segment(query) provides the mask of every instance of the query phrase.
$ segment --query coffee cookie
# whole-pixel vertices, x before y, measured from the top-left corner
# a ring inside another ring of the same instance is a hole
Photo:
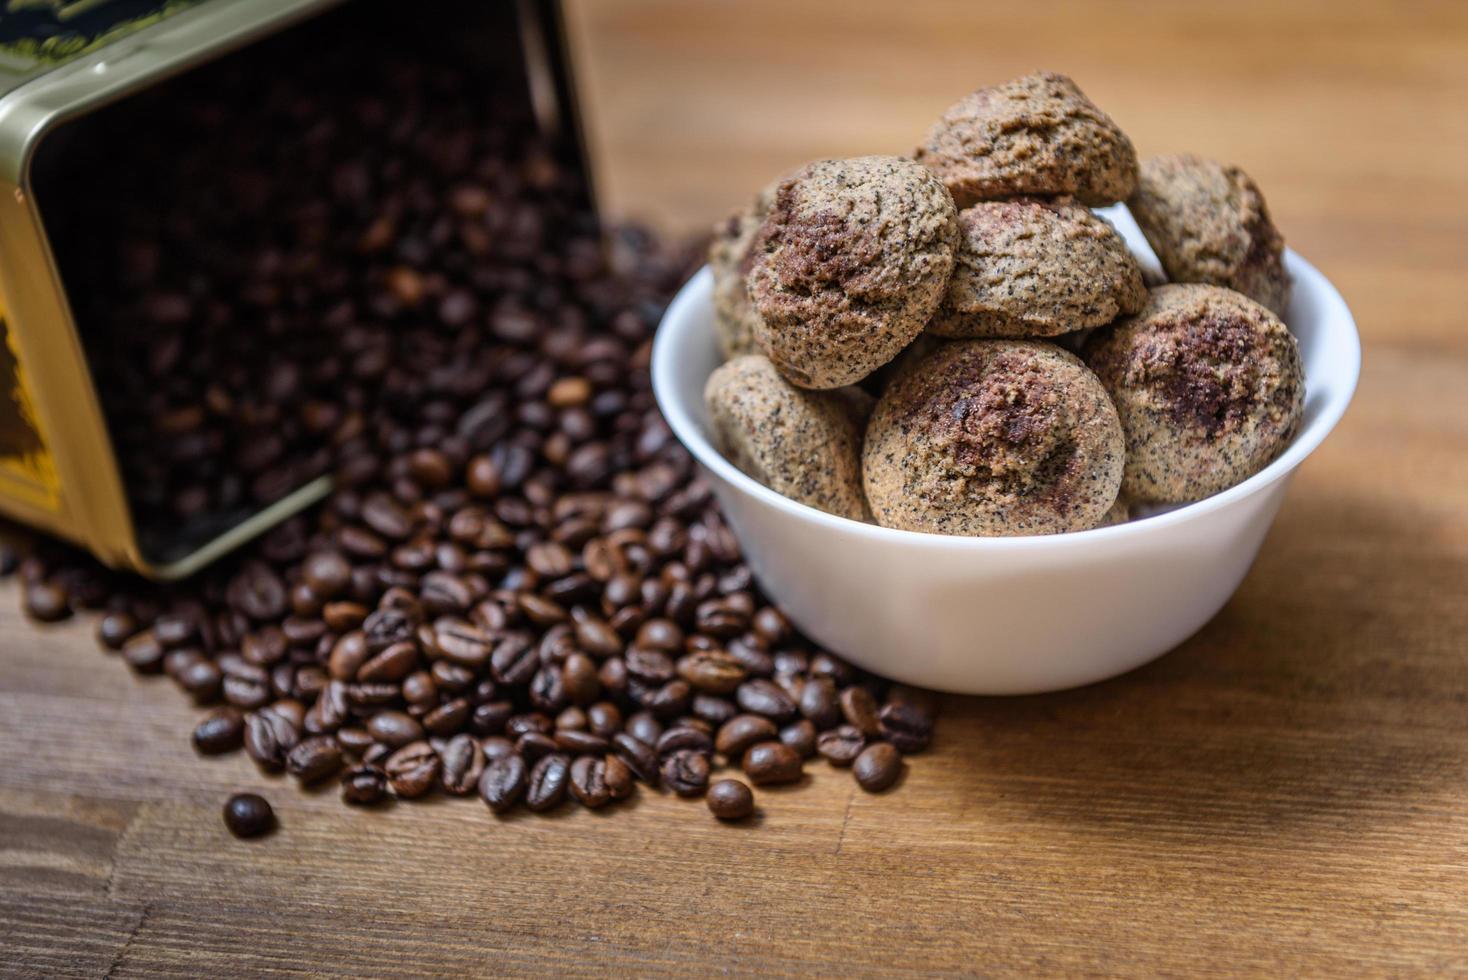
[[[1183,283],[1204,283],[1226,287],[1248,296],[1282,317],[1287,307],[1291,283],[1283,265],[1283,239],[1272,222],[1265,201],[1252,179],[1243,170],[1191,155],[1153,157],[1143,162],[1137,190],[1126,203],[1172,281]]]
[[[1002,536],[1057,533],[1092,528],[1115,502],[1124,469],[1124,441],[1118,415],[1097,378],[1073,355],[1043,341],[973,340],[948,342],[894,380],[873,411],[863,452],[863,478],[869,505],[879,525],[953,535]]]
[[[754,323],[759,318],[750,301],[746,281],[753,259],[751,246],[773,200],[776,185],[772,184],[763,189],[755,200],[716,226],[708,251],[708,260],[714,278],[713,298],[716,317],[715,332],[720,353],[726,359],[758,351],[754,339]]]
[[[930,132],[925,143],[917,149],[914,158],[940,176],[960,208],[985,200],[1015,195],[1072,195],[1085,205],[1099,206],[1127,199],[1137,184],[1137,156],[1129,139],[1104,112],[1092,104],[1068,76],[1043,71],[972,93],[951,107]]]
[[[1112,322],[1118,315],[1138,312],[1147,298],[1141,270],[1121,236],[1107,221],[1080,204],[1065,199],[1054,201],[1022,198],[1008,201],[983,202],[959,212],[960,240],[954,271],[938,310],[928,325],[929,332],[946,337],[1049,337]]]
[[[786,378],[805,388],[827,389],[855,383],[897,355],[920,332],[936,308],[953,266],[958,234],[955,206],[944,187],[926,168],[896,156],[871,156],[813,162],[779,183],[772,206],[757,235],[748,286],[758,317],[753,327],[757,344]]]
[[[1122,493],[1136,502],[1184,503],[1210,496],[1251,476],[1277,457],[1298,430],[1303,411],[1304,379],[1296,342],[1281,320],[1261,305],[1236,292],[1215,285],[1165,285],[1151,291],[1142,312],[1096,334],[1087,345],[1085,358],[1113,399],[1126,434],[1128,456]]]
[[[727,362],[714,371],[705,386],[705,400],[716,446],[735,466],[758,482],[789,498],[827,512],[861,521],[867,515],[861,487],[860,459],[863,431],[873,401],[859,390],[809,391],[788,383],[763,355],[744,355]]]

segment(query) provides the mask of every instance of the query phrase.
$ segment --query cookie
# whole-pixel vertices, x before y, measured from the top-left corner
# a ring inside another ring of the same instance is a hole
[[[941,177],[960,209],[981,201],[1016,195],[1072,195],[1085,205],[1099,206],[1127,199],[1137,185],[1137,156],[1129,139],[1104,112],[1092,104],[1068,76],[1043,71],[972,93],[948,109],[914,157]]]
[[[866,507],[861,488],[860,457],[863,431],[872,403],[870,397],[855,389],[812,391],[799,388],[786,381],[763,355],[741,355],[716,368],[706,384],[705,399],[715,444],[734,465],[758,482],[787,497],[823,511],[856,520],[865,519]]]
[[[1291,283],[1283,265],[1283,240],[1271,220],[1265,201],[1252,179],[1243,170],[1191,155],[1153,157],[1142,164],[1138,188],[1126,203],[1173,283],[1203,283],[1226,287],[1248,296],[1282,317],[1287,309]]]
[[[1131,513],[1129,501],[1124,496],[1119,496],[1094,527],[1108,527],[1128,523],[1131,519]]]
[[[753,258],[751,246],[773,200],[775,188],[773,184],[763,189],[755,200],[716,226],[708,251],[708,259],[714,281],[715,335],[721,355],[726,359],[758,351],[754,339],[754,324],[758,316],[750,302],[746,282]]]
[[[754,325],[755,342],[785,378],[804,388],[829,389],[857,382],[894,357],[919,334],[937,306],[953,266],[958,234],[956,208],[944,187],[926,168],[896,156],[871,156],[813,162],[779,183],[771,208],[757,235],[748,286],[758,318]]]
[[[867,498],[876,521],[883,526],[953,535],[998,536],[1049,534],[1093,528],[1116,500],[1124,465],[1124,439],[1116,412],[1097,378],[1074,356],[1046,342],[1017,340],[968,340],[946,343],[895,379],[874,409],[863,452],[863,477]]]
[[[1183,503],[1202,499],[1245,480],[1275,459],[1297,432],[1303,413],[1304,377],[1296,342],[1283,323],[1265,307],[1234,291],[1212,285],[1174,284],[1153,289],[1142,312],[1098,333],[1088,342],[1084,357],[1112,397],[1125,430],[1128,458],[1121,492],[1136,502]]]
[[[929,332],[946,337],[1050,337],[1112,322],[1118,315],[1138,312],[1147,298],[1141,270],[1120,234],[1106,221],[1082,205],[1066,199],[1052,201],[1025,198],[1006,201],[980,203],[959,212],[960,240],[954,271],[938,311],[928,325]]]

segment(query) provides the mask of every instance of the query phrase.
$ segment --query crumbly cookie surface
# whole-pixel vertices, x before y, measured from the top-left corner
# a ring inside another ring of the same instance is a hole
[[[1283,239],[1273,224],[1260,189],[1242,169],[1192,155],[1152,157],[1142,163],[1138,187],[1127,204],[1172,282],[1210,284],[1230,288],[1259,302],[1277,315],[1285,315],[1291,284],[1283,265]]]
[[[1127,199],[1137,185],[1137,158],[1133,144],[1115,123],[1088,99],[1068,76],[1042,71],[975,92],[950,107],[915,153],[915,158],[940,176],[960,208],[980,201],[1016,195],[1073,195],[1084,205],[1099,206]]]
[[[867,510],[861,486],[860,457],[863,434],[872,399],[853,387],[821,392],[802,389],[787,382],[763,355],[742,355],[727,362],[714,371],[705,386],[705,400],[716,446],[733,464],[752,478],[780,494],[823,511],[856,520],[865,520]]]
[[[771,184],[763,189],[753,202],[737,211],[715,227],[709,247],[708,258],[714,280],[713,292],[716,340],[721,354],[726,360],[742,354],[755,353],[754,328],[758,315],[750,301],[746,281],[753,259],[751,247],[773,200],[776,184]]]
[[[748,281],[749,293],[758,316],[753,328],[757,345],[785,377],[803,388],[827,389],[855,383],[897,355],[920,332],[936,308],[952,269],[958,234],[956,208],[942,184],[925,168],[900,157],[875,156],[814,162],[779,183],[769,212],[757,234]]]
[[[873,412],[863,453],[863,479],[873,516],[882,526],[953,535],[1004,536],[1059,533],[1094,527],[1116,500],[1124,465],[1124,442],[1118,416],[1099,381],[1076,357],[1046,342],[1005,340],[969,340],[946,343],[894,379]]]
[[[1126,437],[1128,454],[1122,494],[1137,502],[1184,503],[1201,499],[1239,483],[1275,459],[1297,432],[1303,413],[1304,387],[1303,369],[1294,338],[1280,320],[1262,305],[1232,290],[1210,285],[1172,284],[1153,289],[1142,312],[1092,336],[1084,356],[1114,400]]]
[[[1120,234],[1105,220],[1082,205],[1066,199],[1052,201],[1024,198],[981,203],[959,212],[960,240],[954,271],[929,331],[945,337],[1048,337],[1109,323],[1120,315],[1138,312],[1147,297],[1141,270]]]

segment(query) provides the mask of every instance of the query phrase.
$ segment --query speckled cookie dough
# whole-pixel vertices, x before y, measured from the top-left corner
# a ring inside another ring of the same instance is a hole
[[[1272,221],[1260,191],[1243,170],[1191,155],[1154,157],[1143,162],[1138,188],[1127,204],[1172,282],[1203,283],[1227,287],[1254,299],[1278,315],[1285,315],[1291,284],[1282,262],[1283,240]]]
[[[786,378],[805,388],[827,389],[855,383],[897,355],[922,329],[935,310],[952,269],[958,234],[955,206],[941,183],[928,171],[909,160],[889,155],[813,162],[780,183],[768,216],[759,230],[748,285],[758,317],[754,327],[756,343]]]
[[[1084,205],[1099,206],[1127,199],[1137,181],[1137,156],[1129,139],[1104,112],[1092,104],[1068,76],[1043,71],[972,93],[951,107],[930,132],[925,143],[916,150],[915,158],[940,176],[960,208],[979,201],[1017,195],[1073,195]]]
[[[827,512],[861,521],[867,513],[861,486],[860,459],[863,431],[873,400],[855,388],[818,392],[800,389],[787,382],[763,355],[744,355],[728,361],[713,372],[705,386],[705,399],[716,446],[735,466],[760,483],[789,498]]]
[[[983,202],[959,212],[960,243],[953,274],[940,305],[927,330],[944,337],[1050,337],[1111,322],[1119,315],[1138,312],[1147,298],[1141,270],[1120,234],[1104,219],[1069,198],[1051,201],[1023,198],[999,202]]]
[[[1131,510],[1129,501],[1124,497],[1119,496],[1094,527],[1109,527],[1128,523],[1131,518]]]
[[[1263,468],[1281,452],[1297,431],[1303,412],[1304,378],[1295,340],[1278,318],[1259,304],[1231,290],[1209,285],[1166,285],[1153,290],[1142,312],[1094,335],[1084,356],[1115,402],[1126,435],[1128,455],[1122,493],[1136,502],[1183,503],[1201,499],[1238,483]]]
[[[1124,440],[1116,412],[1098,380],[1076,357],[1050,344],[1036,341],[970,340],[948,342],[894,380],[873,411],[863,453],[864,486],[874,517],[882,526],[952,535],[1005,536],[1058,533],[1092,528],[1115,502],[1124,469]]]
[[[762,190],[755,200],[716,226],[709,248],[708,257],[714,280],[713,297],[716,317],[715,332],[720,353],[726,359],[758,351],[754,339],[754,324],[758,318],[749,298],[746,280],[753,261],[751,246],[774,198],[775,183]]]

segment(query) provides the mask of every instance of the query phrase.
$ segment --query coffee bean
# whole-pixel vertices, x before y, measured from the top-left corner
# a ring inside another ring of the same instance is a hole
[[[242,713],[233,707],[215,709],[196,726],[192,735],[192,742],[196,751],[204,755],[216,755],[231,752],[240,748],[243,742],[245,723]]]
[[[136,673],[151,674],[161,671],[166,650],[157,640],[151,630],[144,630],[127,640],[122,646],[122,657]]]
[[[622,800],[631,796],[635,789],[635,777],[630,767],[616,755],[608,755],[604,758],[605,766],[605,779],[612,801]]]
[[[533,765],[546,755],[558,753],[561,746],[552,736],[536,731],[522,733],[515,743],[515,750],[524,758],[527,763]]]
[[[717,819],[730,821],[744,819],[754,812],[754,795],[745,783],[732,779],[722,779],[714,782],[709,786],[706,795],[706,806]]]
[[[558,748],[569,754],[578,755],[587,753],[601,755],[610,750],[610,742],[608,738],[583,731],[569,730],[559,730],[552,738]]]
[[[641,711],[632,715],[626,719],[625,728],[626,732],[633,737],[649,745],[655,745],[662,734],[663,726],[651,712]]]
[[[284,767],[287,753],[294,747],[299,739],[299,728],[285,715],[266,708],[250,713],[245,720],[244,745],[247,753],[261,767],[270,770],[278,770]]]
[[[383,711],[375,714],[367,721],[366,727],[369,733],[378,741],[394,749],[422,740],[425,734],[421,724],[409,715],[399,711]]]
[[[742,766],[745,772],[754,783],[761,785],[793,782],[800,779],[803,773],[800,755],[793,749],[779,741],[764,741],[756,744],[747,749],[743,757]]]
[[[196,704],[206,704],[216,698],[220,692],[222,680],[222,673],[216,662],[202,658],[197,652],[193,652],[196,659],[181,671],[176,678],[180,687],[187,692]]]
[[[665,757],[677,751],[688,750],[710,755],[714,750],[714,742],[709,734],[699,729],[685,725],[678,725],[665,731],[655,744],[655,751],[659,757]]]
[[[884,705],[880,712],[878,722],[881,735],[896,748],[905,754],[921,752],[928,747],[933,726],[931,715],[922,705],[894,700]]]
[[[615,704],[605,701],[599,701],[586,709],[588,729],[594,734],[604,738],[609,738],[622,728],[623,722],[621,713]]]
[[[239,838],[248,838],[261,835],[272,829],[275,823],[274,813],[269,803],[262,797],[253,793],[237,793],[228,798],[223,809],[223,818],[226,826],[233,835]]]
[[[833,765],[840,766],[850,766],[864,748],[866,743],[865,737],[860,730],[850,725],[842,725],[820,734],[817,738],[817,751]]]
[[[388,781],[385,772],[376,766],[362,765],[348,770],[342,778],[342,798],[344,802],[357,806],[374,806],[385,800],[388,794]]]
[[[738,714],[738,707],[727,698],[695,694],[690,703],[690,710],[692,714],[713,726],[720,726]]]
[[[687,655],[677,662],[677,673],[695,689],[701,692],[716,694],[732,694],[746,678],[746,672],[736,659],[721,651],[698,651]]]
[[[521,686],[529,683],[539,668],[539,659],[533,637],[527,632],[515,632],[504,637],[494,648],[491,659],[491,669],[494,678],[497,682],[511,686]]]
[[[531,770],[525,797],[527,807],[536,812],[543,812],[555,808],[565,799],[570,779],[570,759],[561,753],[552,753],[540,759]]]
[[[96,634],[99,644],[107,650],[120,650],[125,642],[138,630],[138,624],[135,618],[126,612],[110,612],[105,614],[98,620]]]
[[[440,759],[426,740],[402,746],[385,760],[383,767],[393,791],[398,797],[409,799],[420,797],[429,792],[437,781],[440,773]]]
[[[848,724],[856,728],[865,736],[872,737],[880,735],[880,729],[877,704],[869,691],[859,686],[851,686],[842,690],[839,697],[842,714]]]
[[[883,742],[877,742],[866,747],[856,759],[852,766],[853,774],[861,787],[868,792],[879,792],[888,788],[894,783],[900,774],[902,766],[901,756],[893,745]]]
[[[663,762],[660,773],[664,784],[678,795],[687,797],[701,795],[707,787],[710,770],[709,758],[705,753],[690,749],[681,749],[671,753]]]
[[[715,737],[715,747],[717,751],[731,761],[737,761],[742,759],[746,750],[754,744],[778,738],[778,728],[771,720],[762,716],[744,713],[733,718],[720,727]]]
[[[795,700],[774,682],[760,678],[756,678],[745,682],[738,687],[735,700],[744,711],[768,717],[777,722],[788,721],[795,716],[797,709]]]
[[[658,762],[655,750],[651,746],[630,734],[624,732],[613,736],[612,743],[614,753],[632,772],[640,780],[654,786],[658,785],[659,775]]]
[[[611,792],[606,779],[606,762],[603,757],[592,755],[583,755],[572,763],[570,771],[570,791],[585,806],[594,809],[599,808],[612,800]]]
[[[792,723],[782,728],[779,733],[779,738],[782,743],[792,748],[803,758],[808,758],[816,753],[817,741],[817,732],[816,727],[808,718]]]
[[[322,735],[304,739],[291,749],[286,758],[286,770],[302,784],[311,784],[335,774],[341,766],[342,754],[339,746],[334,737]]]
[[[841,706],[835,684],[827,677],[816,677],[807,681],[802,688],[799,700],[799,708],[802,715],[814,723],[817,728],[824,730],[832,727],[840,722],[842,718]]]
[[[39,622],[57,622],[68,618],[72,612],[66,590],[59,585],[51,582],[37,582],[27,586],[24,593],[23,608],[26,615]]]
[[[479,785],[480,796],[494,812],[501,813],[511,810],[524,795],[528,781],[528,771],[523,759],[513,753],[487,763]]]
[[[451,738],[441,753],[441,781],[445,791],[452,795],[468,795],[476,791],[485,766],[482,747],[471,735],[461,734]]]
[[[315,595],[324,600],[330,600],[341,594],[350,584],[352,567],[338,551],[321,551],[309,555],[302,564],[302,575],[305,583]]]

